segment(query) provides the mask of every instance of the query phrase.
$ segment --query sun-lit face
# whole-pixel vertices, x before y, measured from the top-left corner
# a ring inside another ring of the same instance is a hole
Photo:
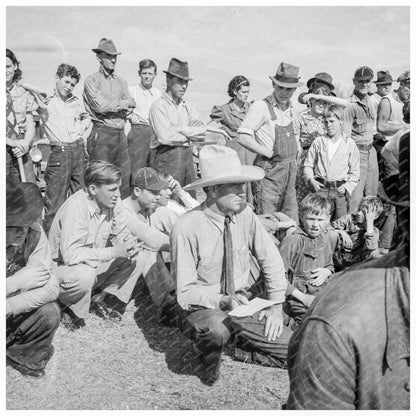
[[[64,99],[70,96],[73,90],[77,83],[77,79],[69,76],[64,76],[60,78],[56,75],[56,90],[61,98]]]
[[[170,93],[174,101],[181,100],[182,100],[183,97],[187,89],[188,85],[188,81],[182,79],[177,77],[172,77],[169,82],[168,87]]]
[[[296,89],[297,88],[288,88],[282,87],[274,83],[274,96],[278,104],[287,105],[292,97]]]
[[[392,88],[392,83],[387,83],[389,84],[378,84],[377,87],[377,93],[382,97],[383,97],[389,94]]]
[[[317,115],[318,116],[322,115],[325,109],[328,105],[328,102],[327,102],[323,100],[318,100],[312,99],[311,102],[311,111],[313,115]]]
[[[334,137],[338,136],[341,132],[342,128],[342,121],[337,118],[333,113],[330,113],[327,118],[326,116],[324,119],[324,124],[327,132],[327,136],[331,138]]]
[[[97,203],[100,208],[105,208],[110,209],[114,208],[117,202],[118,198],[120,198],[120,193],[119,188],[121,184],[121,181],[116,183],[111,184],[107,184],[97,185],[93,184],[88,187],[88,191],[91,196]]]
[[[139,204],[142,210],[152,210],[156,209],[159,203],[160,197],[160,190],[153,190],[141,189],[137,188],[138,190],[137,197],[137,201]]]
[[[250,90],[250,86],[246,86],[242,85],[238,90],[239,91],[235,91],[235,99],[243,103],[245,103],[248,99],[249,94]]]
[[[401,82],[398,90],[398,94],[402,102],[408,102],[410,99],[410,81],[406,82]]]
[[[357,92],[362,95],[364,95],[368,93],[370,89],[371,81],[372,78],[370,77],[366,77],[364,78],[360,78],[358,79],[354,78],[353,81],[355,88],[354,88],[356,93]]]
[[[148,68],[144,68],[140,73],[139,71],[139,75],[141,79],[141,83],[144,87],[148,89],[152,88],[153,82],[156,76],[155,68],[154,67],[150,67]]]
[[[13,64],[12,60],[10,58],[6,57],[6,85],[10,85],[13,81],[13,78],[17,69],[17,66]]]
[[[306,213],[302,218],[303,227],[305,232],[312,238],[318,237],[329,223],[329,217],[326,213],[314,214],[310,213]]]

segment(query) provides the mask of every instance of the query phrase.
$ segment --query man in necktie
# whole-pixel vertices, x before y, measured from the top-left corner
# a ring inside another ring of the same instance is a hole
[[[200,154],[201,179],[190,184],[185,189],[203,188],[207,196],[206,201],[200,206],[182,216],[174,226],[171,235],[172,271],[176,281],[178,302],[182,309],[179,327],[194,343],[194,349],[200,356],[203,366],[202,381],[210,386],[219,379],[221,358],[224,347],[230,342],[235,346],[234,358],[254,363],[284,368],[286,364],[287,345],[291,334],[290,330],[283,326],[282,309],[287,284],[285,278],[283,262],[275,245],[255,214],[245,202],[244,183],[262,179],[265,173],[260,167],[242,166],[237,154],[232,148],[216,145],[202,147]],[[245,317],[234,317],[227,313],[256,297],[261,297],[276,302],[272,306]],[[254,263],[258,264],[261,274],[252,272]]]

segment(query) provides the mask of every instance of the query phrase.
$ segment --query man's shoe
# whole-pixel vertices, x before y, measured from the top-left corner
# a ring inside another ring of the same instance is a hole
[[[77,317],[72,311],[70,308],[66,308],[62,310],[61,315],[61,319],[60,323],[68,330],[70,331],[74,331],[86,326],[85,322],[86,321],[82,318]]]
[[[37,377],[35,378],[43,377],[45,374],[45,370],[43,369],[36,370],[30,369],[16,362],[7,356],[6,357],[6,365],[10,366],[19,371],[22,375],[26,376]]]
[[[201,376],[201,382],[206,385],[211,386],[215,384],[219,380],[220,376],[221,363],[222,359],[222,352],[217,352],[205,354],[193,343],[193,348],[195,353],[197,354],[200,361],[203,366],[203,373]]]
[[[115,308],[110,307],[106,302],[104,298],[103,300],[92,300],[90,308],[90,312],[94,313],[98,316],[104,319],[107,319],[112,321],[119,322],[122,320],[122,313],[121,313]]]

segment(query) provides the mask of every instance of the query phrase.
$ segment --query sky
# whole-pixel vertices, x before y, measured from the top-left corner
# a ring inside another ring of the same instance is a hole
[[[250,7],[192,7],[168,6],[70,7],[21,7],[7,6],[6,11],[6,46],[13,50],[21,64],[25,80],[51,92],[54,87],[54,75],[59,64],[63,62],[75,65],[81,74],[81,81],[74,91],[77,96],[82,94],[83,80],[98,69],[98,63],[91,49],[96,47],[100,38],[109,36],[122,53],[118,59],[116,71],[131,85],[138,82],[138,62],[145,58],[152,58],[158,65],[158,75],[153,85],[162,89],[166,86],[163,70],[167,69],[170,58],[175,57],[188,62],[192,79],[185,97],[199,110],[205,120],[209,120],[209,114],[213,105],[228,102],[227,85],[233,76],[243,74],[251,81],[250,100],[261,99],[272,92],[269,75],[274,75],[281,61],[300,66],[300,81],[305,83],[318,72],[327,71],[345,93],[352,89],[352,79],[355,69],[363,65],[369,66],[375,71],[388,69],[395,79],[410,66],[410,8],[406,6],[331,7],[327,6],[307,7],[300,6]],[[297,89],[294,98],[297,110],[301,109],[296,100],[298,94],[306,90],[305,86]]]

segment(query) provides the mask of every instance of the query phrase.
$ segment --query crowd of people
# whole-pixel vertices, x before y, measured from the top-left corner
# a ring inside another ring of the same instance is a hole
[[[25,375],[40,377],[53,353],[53,337],[59,325],[72,332],[86,326],[90,312],[116,323],[121,321],[139,280],[144,279],[162,324],[176,327],[191,339],[204,371],[201,381],[211,386],[220,378],[221,358],[226,347],[235,360],[289,369],[290,385],[287,409],[409,408],[409,210],[410,70],[397,77],[398,90],[392,90],[394,79],[386,69],[376,72],[364,65],[353,72],[353,94],[347,99],[337,96],[331,74],[320,72],[306,82],[307,89],[297,99],[306,108],[296,116],[291,98],[301,85],[298,66],[282,62],[271,79],[271,94],[263,99],[249,102],[250,82],[244,75],[234,76],[228,86],[229,102],[212,107],[209,123],[203,120],[195,107],[183,97],[191,80],[188,63],[172,57],[166,70],[166,92],[153,87],[158,65],[149,58],[139,61],[139,83],[131,86],[115,72],[119,52],[111,39],[103,38],[93,50],[99,63],[99,70],[85,78],[82,99],[72,94],[81,77],[76,67],[62,62],[57,68],[53,95],[24,80],[15,54],[6,48],[6,147],[7,363]],[[31,154],[37,143],[34,114],[39,117],[44,142],[51,146],[41,193]],[[269,301],[255,309],[257,297]],[[369,93],[373,82],[378,91]]]

